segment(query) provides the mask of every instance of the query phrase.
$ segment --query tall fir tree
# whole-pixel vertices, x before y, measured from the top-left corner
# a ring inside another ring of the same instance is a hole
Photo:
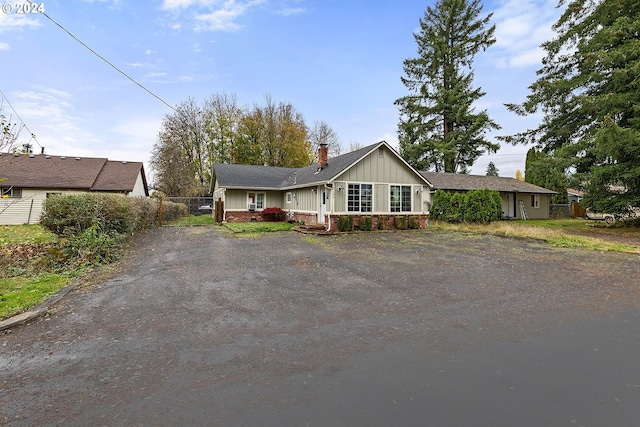
[[[529,115],[540,111],[544,114],[541,124],[536,128],[501,139],[514,144],[532,144],[562,162],[562,167],[574,169],[572,186],[586,190],[585,202],[600,211],[623,212],[630,206],[640,206],[640,87],[640,0],[560,0],[559,7],[566,7],[554,28],[558,36],[542,45],[546,52],[538,79],[530,87],[530,93],[524,103],[507,105],[510,110],[521,115]]]
[[[398,132],[401,155],[413,166],[419,169],[432,169],[436,171],[455,172],[466,170],[485,152],[494,153],[499,149],[499,145],[486,139],[485,135],[488,130],[501,128],[488,117],[487,111],[476,112],[473,104],[486,94],[481,89],[472,87],[474,75],[472,66],[475,55],[495,43],[495,25],[489,26],[492,13],[482,17],[482,6],[479,0],[439,0],[433,8],[429,6],[420,22],[420,30],[414,37],[418,47],[418,57],[404,60],[403,67],[405,76],[400,79],[410,93],[394,102],[399,106],[400,116]]]

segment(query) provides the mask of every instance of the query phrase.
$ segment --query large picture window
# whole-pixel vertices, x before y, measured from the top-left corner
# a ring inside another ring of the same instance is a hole
[[[347,210],[350,212],[372,212],[372,204],[373,188],[372,184],[348,184],[347,199]]]
[[[411,186],[399,185],[390,185],[390,212],[412,212],[412,197]]]

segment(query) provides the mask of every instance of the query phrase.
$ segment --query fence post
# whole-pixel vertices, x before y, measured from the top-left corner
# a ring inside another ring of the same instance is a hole
[[[223,214],[224,204],[221,198],[218,198],[218,199],[215,204],[215,218],[216,222],[221,223],[223,220]]]

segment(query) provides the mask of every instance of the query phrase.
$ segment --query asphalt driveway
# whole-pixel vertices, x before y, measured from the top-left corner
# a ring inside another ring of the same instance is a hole
[[[375,233],[322,237],[286,233],[255,237],[230,238],[215,228],[164,228],[142,235],[117,274],[105,282],[73,292],[57,305],[52,315],[0,334],[0,426],[64,425],[147,426],[397,426],[401,425],[556,426],[636,426],[640,417],[640,289],[638,285],[639,256],[554,248],[529,240],[437,232]]]

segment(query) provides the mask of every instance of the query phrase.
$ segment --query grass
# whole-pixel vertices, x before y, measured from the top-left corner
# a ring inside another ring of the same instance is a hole
[[[175,221],[167,223],[167,225],[174,226],[191,226],[212,225],[216,225],[215,220],[212,215],[205,214],[207,215],[201,215],[197,216],[193,215],[186,216]]]
[[[15,243],[27,243],[34,244],[43,243],[56,240],[57,236],[38,224],[33,224],[29,225],[0,225],[0,246]]]
[[[0,319],[4,319],[24,312],[29,308],[39,304],[47,297],[64,287],[70,279],[64,276],[47,274],[34,278],[26,278],[20,277],[16,278],[0,279]]]
[[[290,231],[297,225],[284,222],[244,222],[240,223],[226,223],[223,225],[234,233],[251,234],[261,234],[271,232]]]
[[[632,253],[640,253],[640,247],[605,239],[609,236],[631,235],[640,238],[640,229],[603,226],[584,219],[559,219],[555,220],[500,221],[489,224],[451,224],[433,221],[431,227],[477,234],[492,234],[515,237],[538,239],[554,246],[582,248],[592,250]]]

